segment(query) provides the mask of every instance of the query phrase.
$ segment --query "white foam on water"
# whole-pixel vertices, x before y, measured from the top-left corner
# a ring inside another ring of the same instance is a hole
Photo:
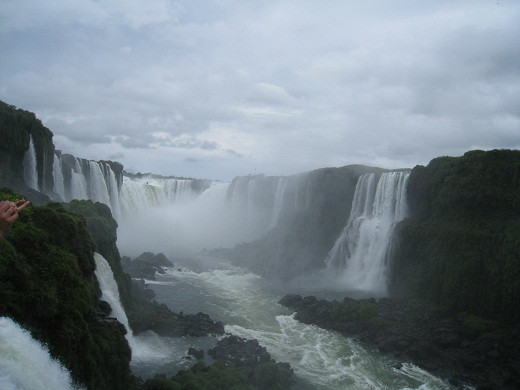
[[[34,339],[29,332],[21,327],[11,319],[6,317],[0,317],[0,388],[6,390],[59,390],[78,389],[74,385],[69,373],[67,369],[61,365],[58,361],[51,357],[46,346]]]
[[[239,267],[227,266],[223,263],[216,269],[197,273],[184,266],[181,273],[170,267],[165,274],[158,276],[160,284],[169,283],[173,286],[181,282],[190,284],[208,293],[208,300],[216,300],[214,307],[220,318],[225,317],[225,331],[241,337],[257,339],[277,361],[290,363],[297,375],[320,389],[419,389],[423,390],[446,389],[451,387],[434,376],[414,366],[405,365],[399,370],[392,368],[397,362],[375,351],[367,350],[355,341],[340,334],[311,325],[304,324],[294,319],[294,315],[280,314],[288,311],[276,303],[280,296],[265,292],[260,285],[261,277],[246,271]]]

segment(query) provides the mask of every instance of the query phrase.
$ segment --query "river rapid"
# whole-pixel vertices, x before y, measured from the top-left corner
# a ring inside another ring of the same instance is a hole
[[[146,282],[155,290],[157,302],[167,304],[173,311],[182,311],[186,314],[201,312],[208,313],[213,319],[225,323],[225,331],[242,337],[257,339],[277,361],[290,363],[298,379],[295,389],[450,389],[449,385],[445,382],[412,364],[395,360],[376,351],[367,349],[352,339],[335,332],[300,323],[294,319],[294,313],[276,302],[287,293],[294,292],[294,288],[272,284],[259,276],[225,262],[205,258],[176,260],[176,266],[168,269],[165,275],[158,275],[157,280]],[[213,337],[194,338],[190,337],[174,338],[159,337],[151,332],[137,336],[137,348],[133,351],[132,370],[137,375],[147,378],[159,373],[166,373],[169,377],[181,369],[188,369],[194,361],[185,358],[188,347],[207,350],[215,344],[217,339]],[[298,291],[301,295],[310,294],[330,298],[331,291]],[[206,353],[206,363],[212,362]]]

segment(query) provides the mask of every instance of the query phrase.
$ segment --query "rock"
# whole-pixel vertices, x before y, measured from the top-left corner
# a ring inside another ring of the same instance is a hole
[[[317,302],[317,298],[314,296],[307,296],[303,298],[302,303],[303,305],[308,306],[306,305],[311,305]]]
[[[500,353],[496,350],[491,350],[489,351],[488,351],[487,355],[490,357],[494,358],[498,358],[500,357]]]
[[[188,350],[187,354],[194,357],[198,360],[199,360],[203,359],[205,354],[204,351],[205,350],[197,350],[191,347]]]
[[[156,254],[153,260],[155,265],[161,266],[172,267],[174,266],[173,262],[168,259],[163,253]]]
[[[208,351],[208,353],[212,358],[225,364],[235,364],[239,366],[246,366],[253,367],[263,363],[272,362],[270,354],[266,351],[265,347],[260,346],[257,340],[248,340],[235,336],[228,336],[218,342],[216,346]]]
[[[107,317],[111,314],[112,310],[112,309],[109,303],[103,300],[99,300],[99,303],[100,315],[101,313],[103,318]]]
[[[285,296],[277,302],[283,306],[290,308],[296,308],[302,303],[302,299],[301,295],[291,294],[289,294]]]
[[[175,265],[161,253],[156,255],[150,252],[145,252],[132,260],[125,256],[123,258],[121,263],[124,271],[134,278],[143,278],[151,280],[155,280],[156,273],[164,274],[165,270],[161,267],[171,267]]]

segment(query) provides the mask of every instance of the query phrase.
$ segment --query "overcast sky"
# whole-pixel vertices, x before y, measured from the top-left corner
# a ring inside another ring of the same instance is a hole
[[[0,100],[34,112],[54,134],[54,144],[65,152],[89,159],[113,159],[124,163],[126,170],[226,180],[250,173],[291,174],[323,167],[357,163],[392,168],[424,164],[438,155],[460,155],[469,149],[520,148],[520,0],[417,1],[276,1],[228,0],[212,1],[126,0],[0,0]]]

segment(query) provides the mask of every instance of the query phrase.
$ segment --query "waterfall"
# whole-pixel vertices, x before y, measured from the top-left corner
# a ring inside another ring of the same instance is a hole
[[[110,197],[107,184],[105,178],[101,169],[100,163],[93,161],[89,161],[90,175],[90,199],[96,202],[100,202],[105,204],[109,206],[111,205]]]
[[[135,178],[125,175],[120,193],[120,206],[122,215],[129,215],[129,213],[141,212],[153,207],[158,207],[182,204],[190,201],[196,198],[201,191],[203,194],[212,183],[208,181],[200,190],[194,189],[194,184],[198,181],[191,179],[159,178],[152,176],[144,176],[139,178]]]
[[[59,362],[51,357],[46,347],[32,337],[30,333],[11,319],[6,317],[0,317],[0,388],[8,390],[23,389],[40,390],[55,389],[59,390],[74,389],[73,383],[69,373]]]
[[[114,279],[112,270],[106,259],[98,253],[94,253],[94,257],[96,264],[95,274],[98,280],[102,294],[101,299],[107,301],[110,305],[112,309],[111,315],[115,317],[119,322],[123,324],[127,332],[126,337],[131,349],[134,350],[136,343],[132,331],[129,326],[128,319],[124,310],[121,304],[119,292],[117,284]]]
[[[53,181],[54,179],[53,191],[57,194],[65,201],[65,194],[64,179],[62,169],[62,165],[61,158],[56,154],[54,154],[53,167]]]
[[[76,157],[74,160],[74,167],[72,167],[71,174],[70,194],[71,198],[67,200],[76,199],[88,199],[87,187],[87,183],[83,172],[80,160]]]
[[[110,165],[106,164],[106,169],[108,178],[107,182],[110,201],[110,205],[113,215],[116,220],[120,220],[121,211],[119,195],[119,191],[117,181],[115,174],[111,168]]]
[[[284,196],[288,180],[284,177],[280,177],[276,188],[273,211],[270,224],[268,228],[269,230],[277,226],[280,214],[282,209]]]
[[[382,174],[378,181],[375,174],[366,174],[360,177],[357,183],[349,219],[341,235],[332,248],[326,261],[329,269],[338,274],[343,285],[349,288],[371,291],[384,296],[387,292],[387,271],[386,256],[388,245],[396,223],[405,218],[407,213],[406,188],[409,176],[409,172],[390,172]]]
[[[192,190],[192,186],[193,180],[179,179],[164,179],[164,183],[162,187],[166,198],[169,202],[174,203],[183,202],[188,201],[193,198],[194,194]]]
[[[30,138],[29,149],[25,152],[23,161],[24,173],[24,178],[25,182],[28,187],[39,191],[38,180],[37,165],[36,154],[33,139],[31,134]]]

